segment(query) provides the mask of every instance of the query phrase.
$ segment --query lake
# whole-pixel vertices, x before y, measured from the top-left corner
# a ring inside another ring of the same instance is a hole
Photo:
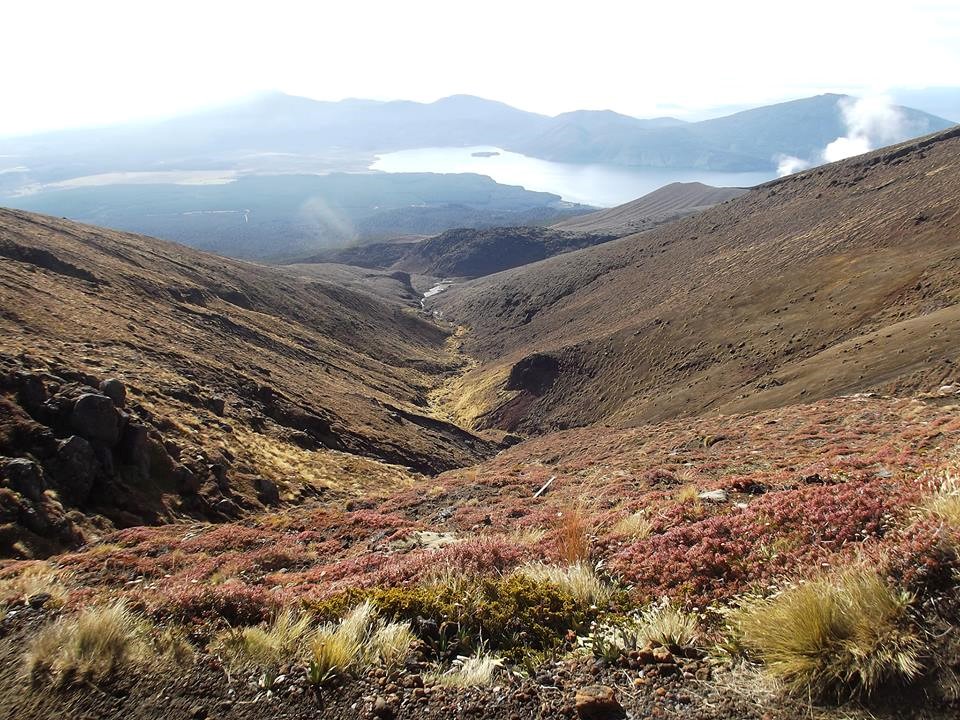
[[[378,156],[369,169],[393,173],[418,172],[453,173],[476,173],[489,176],[498,183],[522,186],[528,190],[553,192],[567,201],[602,207],[609,207],[630,201],[670,183],[698,181],[709,185],[745,187],[752,186],[776,178],[776,172],[729,172],[625,167],[612,165],[559,163],[534,158],[488,146],[424,148],[385,153]]]

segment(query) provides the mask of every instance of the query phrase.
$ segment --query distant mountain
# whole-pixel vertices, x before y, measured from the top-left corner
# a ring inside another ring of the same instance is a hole
[[[0,198],[21,189],[88,175],[123,171],[232,170],[243,173],[321,172],[366,169],[373,153],[432,146],[493,145],[543,159],[582,163],[608,163],[631,166],[708,169],[729,171],[764,170],[777,166],[773,156],[783,153],[807,158],[847,132],[840,105],[847,96],[823,95],[749,110],[692,124],[673,118],[638,119],[609,111],[577,111],[549,117],[481,98],[459,95],[432,102],[349,100],[326,102],[271,92],[242,102],[162,121],[0,139],[0,153],[11,165],[0,173]],[[900,108],[909,137],[948,128],[953,122],[909,108]]]
[[[954,122],[960,122],[960,87],[933,87],[920,89],[895,89],[890,93],[896,102],[900,104],[918,108],[926,112],[949,119]]]
[[[785,155],[814,159],[831,142],[848,133],[841,106],[850,96],[826,94],[813,97],[747,110],[723,117],[691,123],[670,119],[640,120],[612,113],[570,113],[553,118],[543,131],[528,137],[512,148],[528,155],[556,161],[604,163],[649,167],[675,167],[730,171],[764,170],[776,166],[775,157]],[[903,139],[945,129],[953,125],[951,121],[909,108],[897,107],[903,121]]]
[[[586,232],[608,232],[624,235],[649,229],[663,222],[679,218],[735,198],[749,191],[745,188],[717,188],[697,182],[685,183],[672,183],[633,201],[611,208],[578,216],[556,223],[553,227],[557,229]]]

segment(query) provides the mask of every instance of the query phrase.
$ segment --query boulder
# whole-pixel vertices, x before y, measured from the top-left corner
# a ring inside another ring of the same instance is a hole
[[[728,499],[728,495],[726,491],[722,489],[717,489],[713,490],[709,490],[698,493],[698,498],[707,502],[720,503],[726,502]]]
[[[265,505],[275,505],[279,503],[280,499],[279,490],[276,483],[266,478],[256,478],[255,485],[259,501]]]
[[[618,701],[611,687],[604,685],[590,685],[578,689],[575,695],[574,702],[577,715],[584,720],[609,720],[626,717],[623,708]]]
[[[3,472],[7,486],[14,490],[24,497],[35,502],[41,500],[46,486],[40,466],[33,461],[25,458],[17,458],[7,461],[3,467]]]
[[[99,386],[100,392],[111,399],[114,404],[117,408],[121,408],[125,406],[126,394],[125,384],[116,378],[110,378],[101,382]]]
[[[225,411],[225,399],[219,396],[212,396],[207,399],[206,404],[209,409],[217,416],[223,416]]]
[[[98,461],[95,451],[88,441],[77,435],[73,435],[58,443],[57,456],[60,465],[61,473],[57,475],[57,480],[68,489],[68,493],[75,502],[82,503],[86,500],[93,486],[98,470]]]
[[[147,427],[139,423],[129,422],[124,429],[117,447],[120,459],[125,465],[135,466],[145,474],[149,471],[150,464],[149,432]]]
[[[104,394],[86,393],[77,398],[71,414],[71,425],[75,432],[88,439],[101,442],[112,447],[119,441],[121,429],[121,418],[112,400]]]

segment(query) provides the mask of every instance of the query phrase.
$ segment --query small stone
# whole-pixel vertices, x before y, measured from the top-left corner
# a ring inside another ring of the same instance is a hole
[[[623,708],[617,700],[612,688],[605,685],[590,685],[578,689],[575,694],[574,703],[578,716],[584,720],[608,720],[614,718],[620,718],[624,716]]]
[[[395,711],[388,701],[383,697],[377,697],[374,701],[372,709],[373,717],[379,718],[383,720],[392,720],[395,716]]]
[[[673,655],[666,647],[657,647],[653,649],[652,654],[653,661],[658,664],[672,664],[676,661]]]

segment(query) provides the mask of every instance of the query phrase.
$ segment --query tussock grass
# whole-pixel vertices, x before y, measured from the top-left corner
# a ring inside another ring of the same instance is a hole
[[[408,622],[386,622],[377,618],[374,605],[367,600],[353,608],[340,623],[326,624],[317,629],[310,641],[310,655],[309,676],[314,682],[319,683],[335,674],[345,674],[358,671],[378,663],[391,669],[404,660],[415,638]]]
[[[309,615],[299,615],[288,609],[279,613],[271,622],[228,632],[220,638],[218,643],[224,651],[229,661],[235,665],[252,664],[262,667],[272,667],[303,654],[308,636],[314,631]]]
[[[960,530],[960,473],[946,471],[932,493],[923,504],[921,509],[955,530]]]
[[[653,530],[653,526],[646,513],[641,511],[626,516],[617,521],[611,528],[611,532],[616,535],[630,538],[636,540],[640,540],[649,537]]]
[[[638,633],[643,644],[657,645],[673,649],[687,648],[694,645],[698,636],[698,620],[695,615],[688,613],[673,605],[665,602],[658,605],[650,606],[639,615]]]
[[[561,561],[572,564],[588,560],[591,552],[591,544],[588,519],[582,508],[571,505],[562,510],[558,515],[558,551]]]
[[[56,569],[46,562],[38,562],[28,566],[15,575],[0,579],[0,603],[11,603],[25,602],[36,595],[48,595],[49,599],[45,603],[46,607],[55,608],[62,607],[67,597],[68,591],[64,583],[67,578],[66,574]]]
[[[27,670],[34,676],[44,673],[52,674],[61,684],[76,680],[103,679],[124,665],[146,660],[155,654],[147,636],[151,628],[147,621],[131,612],[123,602],[117,602],[109,605],[87,608],[75,616],[61,618],[41,630],[31,644],[26,655]]]
[[[748,602],[732,614],[731,620],[740,644],[751,655],[762,661],[770,674],[781,682],[788,691],[817,698],[845,699],[869,695],[887,685],[905,683],[916,678],[922,670],[921,657],[922,644],[909,622],[908,613],[912,598],[909,594],[894,590],[873,570],[855,568],[791,588],[772,598]]]
[[[675,651],[685,650],[695,646],[699,636],[699,622],[695,615],[688,613],[665,601],[630,615],[594,625],[584,644],[591,648],[594,654],[612,660],[627,652],[647,648],[662,647]]]
[[[435,684],[447,687],[459,687],[459,688],[488,686],[492,684],[503,664],[501,659],[489,654],[479,651],[470,657],[459,657],[448,671],[428,673],[427,680]]]
[[[516,572],[522,576],[536,583],[548,583],[557,586],[581,604],[589,606],[594,605],[605,605],[611,597],[612,589],[600,579],[592,566],[582,561],[565,566],[552,565],[543,563],[529,563],[518,568]]]

